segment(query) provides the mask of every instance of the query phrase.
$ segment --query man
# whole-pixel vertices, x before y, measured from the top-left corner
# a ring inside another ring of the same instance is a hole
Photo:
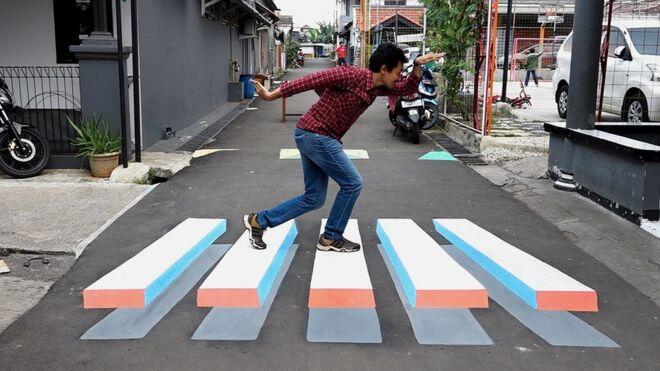
[[[346,53],[346,48],[343,41],[341,41],[339,46],[336,50],[337,56],[337,65],[340,66],[346,64],[346,59],[345,61]]]
[[[526,59],[525,67],[526,71],[525,86],[527,87],[529,82],[530,74],[533,78],[536,86],[538,87],[538,80],[536,72],[539,66],[539,58],[542,54],[542,50],[540,53],[536,53],[534,48],[532,48]]]
[[[305,191],[303,195],[296,197],[273,208],[244,216],[244,223],[250,234],[250,240],[254,248],[263,250],[267,247],[262,238],[265,229],[279,225],[298,216],[321,207],[325,202],[329,177],[333,179],[340,187],[326,224],[325,231],[320,237],[316,247],[321,251],[354,252],[360,250],[360,245],[345,239],[343,233],[363,185],[361,177],[356,168],[343,151],[341,138],[358,118],[374,101],[378,95],[407,95],[415,92],[421,79],[421,65],[439,58],[440,54],[433,53],[418,57],[414,62],[414,68],[407,78],[400,79],[403,63],[407,62],[403,51],[393,44],[381,44],[370,57],[369,69],[343,66],[317,72],[296,80],[285,82],[277,89],[269,93],[260,83],[255,82],[256,91],[262,99],[269,101],[314,89],[321,97],[300,119],[295,130],[295,141],[300,152],[304,177]]]

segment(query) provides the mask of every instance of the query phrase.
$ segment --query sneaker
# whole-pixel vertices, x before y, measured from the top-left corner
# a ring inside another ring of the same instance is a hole
[[[332,240],[328,239],[321,235],[317,244],[317,249],[321,251],[326,251],[343,252],[347,253],[359,251],[361,247],[360,244],[355,243],[343,238],[340,240]]]
[[[261,227],[257,221],[257,213],[252,213],[243,217],[245,227],[250,233],[249,239],[253,247],[260,250],[266,249],[267,246],[263,239],[264,228]]]

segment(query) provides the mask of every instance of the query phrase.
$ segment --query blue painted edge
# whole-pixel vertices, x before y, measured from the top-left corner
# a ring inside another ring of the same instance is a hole
[[[147,305],[167,288],[178,276],[218,238],[225,233],[227,227],[227,223],[226,219],[218,219],[218,224],[205,236],[199,241],[175,263],[170,267],[145,289],[145,306]]]
[[[268,296],[276,277],[284,262],[288,252],[292,245],[298,233],[295,219],[290,229],[282,243],[279,247],[277,252],[266,272],[262,278],[257,288],[260,305],[262,305]]]
[[[538,310],[536,296],[536,292],[515,276],[496,263],[459,237],[440,224],[437,220],[434,220],[435,229],[450,242],[461,250],[484,269],[492,275],[506,287],[531,307]]]
[[[411,307],[415,307],[416,303],[416,291],[413,283],[407,271],[398,256],[387,234],[378,220],[377,223],[377,234],[381,241],[381,243],[401,282],[405,293]]]

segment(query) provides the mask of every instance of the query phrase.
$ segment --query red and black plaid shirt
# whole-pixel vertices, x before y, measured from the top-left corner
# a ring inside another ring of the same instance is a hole
[[[373,87],[373,73],[366,68],[347,66],[343,66],[313,73],[298,79],[284,82],[280,87],[281,95],[285,98],[309,90],[314,90],[320,95],[320,99],[301,117],[297,124],[298,128],[334,138],[340,140],[352,125],[359,117],[374,101],[378,95],[408,95],[413,93],[417,90],[420,79],[412,73],[405,79],[401,78],[395,82],[395,86],[391,90],[384,86]]]

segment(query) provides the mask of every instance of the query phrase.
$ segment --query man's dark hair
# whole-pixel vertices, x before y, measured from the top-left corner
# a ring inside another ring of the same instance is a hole
[[[535,48],[531,48],[530,51],[530,53],[535,53]]]
[[[405,64],[407,61],[404,51],[392,43],[384,43],[379,45],[377,49],[372,54],[369,60],[369,70],[373,72],[379,72],[382,66],[385,66],[389,72],[400,64],[398,63]]]

